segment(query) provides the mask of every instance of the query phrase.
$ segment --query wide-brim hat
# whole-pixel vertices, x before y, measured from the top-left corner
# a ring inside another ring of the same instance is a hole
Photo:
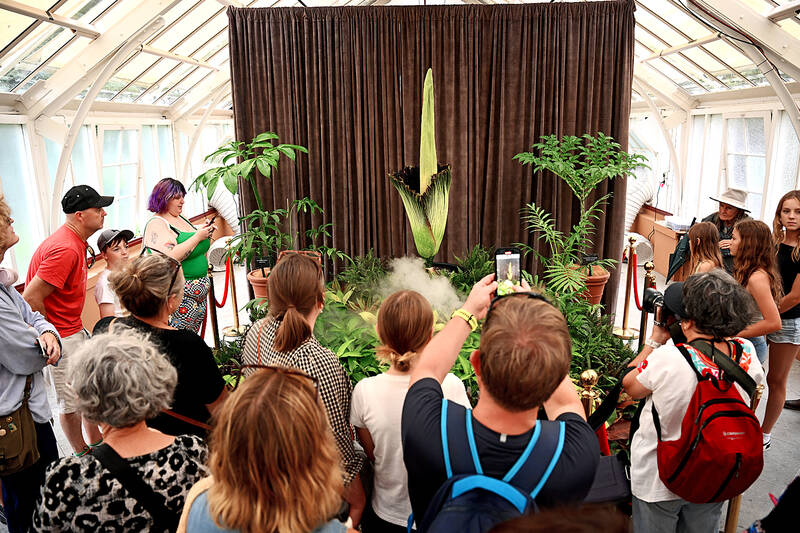
[[[710,196],[709,198],[718,202],[727,204],[747,212],[750,212],[746,205],[747,197],[747,193],[748,192],[736,189],[729,189],[717,197]]]
[[[683,282],[675,282],[668,286],[664,292],[664,305],[675,315],[679,318],[688,318],[686,311],[683,304]]]
[[[132,239],[134,235],[132,231],[125,229],[121,230],[111,229],[105,229],[100,235],[97,240],[98,249],[102,252],[108,245],[119,237],[125,240],[126,242]]]

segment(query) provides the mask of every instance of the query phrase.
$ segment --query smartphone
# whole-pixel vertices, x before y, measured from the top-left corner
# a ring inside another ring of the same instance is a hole
[[[498,248],[495,252],[495,268],[497,285],[497,296],[508,294],[514,291],[514,286],[520,285],[521,276],[520,273],[520,263],[521,253],[519,249],[511,247],[512,248]]]
[[[207,225],[213,224],[218,215],[214,215],[207,223]]]

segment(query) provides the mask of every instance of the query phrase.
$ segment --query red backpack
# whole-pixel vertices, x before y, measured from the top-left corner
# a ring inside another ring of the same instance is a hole
[[[658,437],[657,461],[660,478],[668,489],[688,502],[697,503],[721,502],[744,492],[759,476],[763,467],[763,444],[760,424],[750,408],[742,399],[734,383],[738,383],[752,397],[756,387],[754,380],[738,365],[743,349],[737,341],[728,341],[728,345],[735,350],[735,359],[731,358],[713,347],[701,350],[719,367],[719,379],[709,372],[700,374],[684,344],[677,344],[678,348],[697,375],[698,382],[682,422],[680,438],[673,441],[662,441],[658,414],[653,404],[652,411]]]

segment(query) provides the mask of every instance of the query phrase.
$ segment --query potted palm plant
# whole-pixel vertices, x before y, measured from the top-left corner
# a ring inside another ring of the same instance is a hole
[[[638,154],[628,154],[610,137],[598,132],[596,136],[586,134],[581,137],[565,136],[559,140],[555,135],[543,136],[540,142],[533,145],[533,151],[520,153],[513,157],[524,165],[533,165],[534,172],[549,171],[567,184],[579,202],[579,211],[577,219],[568,233],[560,232],[552,215],[534,203],[527,204],[522,210],[527,229],[543,237],[550,254],[543,254],[524,243],[518,244],[524,251],[534,253],[543,267],[542,277],[550,290],[560,294],[585,295],[588,291],[590,303],[600,303],[604,286],[610,275],[608,271],[616,262],[612,259],[599,259],[589,255],[596,227],[595,223],[612,193],[604,194],[592,202],[590,198],[597,186],[608,179],[631,176],[634,169],[645,165],[646,158]]]

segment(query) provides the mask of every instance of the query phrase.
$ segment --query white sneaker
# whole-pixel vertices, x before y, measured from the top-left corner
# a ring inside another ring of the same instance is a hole
[[[763,439],[763,449],[764,451],[768,450],[771,446],[771,435],[765,435]]]

